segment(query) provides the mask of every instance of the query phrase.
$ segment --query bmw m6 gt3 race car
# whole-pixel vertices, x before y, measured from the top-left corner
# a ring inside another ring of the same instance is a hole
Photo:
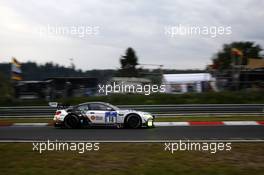
[[[70,128],[79,128],[83,126],[113,126],[129,128],[154,127],[153,122],[155,117],[149,113],[133,110],[123,110],[119,108],[108,103],[100,102],[89,102],[80,104],[75,106],[71,106],[67,107],[67,106],[60,105],[56,102],[51,102],[49,106],[57,107],[57,110],[54,116],[55,127]]]

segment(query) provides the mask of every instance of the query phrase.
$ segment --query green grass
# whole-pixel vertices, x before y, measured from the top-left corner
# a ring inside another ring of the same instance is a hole
[[[199,116],[193,117],[195,116],[173,117],[164,117],[166,116],[159,118],[154,119],[156,120],[154,121],[161,122],[174,122],[191,121],[264,121],[264,116]]]
[[[244,175],[252,174],[257,175],[262,175],[264,167],[264,143],[233,143],[231,152],[220,152],[213,154],[206,152],[182,152],[178,151],[173,154],[164,151],[164,145],[161,143],[143,143],[139,144],[121,143],[108,143],[100,144],[100,150],[97,152],[87,152],[83,154],[79,154],[76,152],[45,152],[41,154],[32,151],[32,143],[0,143],[0,174],[8,175],[9,174],[27,175],[36,174],[40,175],[63,174],[63,175],[70,174],[103,174],[111,175],[132,174],[148,175],[159,174],[163,174],[170,175],[174,174],[181,175],[191,175],[195,174],[210,175],[237,175],[235,174]]]

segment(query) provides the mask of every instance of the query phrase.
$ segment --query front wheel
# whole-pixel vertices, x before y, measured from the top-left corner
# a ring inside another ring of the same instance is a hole
[[[77,116],[75,115],[70,115],[66,117],[64,123],[65,127],[69,129],[73,129],[78,128],[79,124],[79,120]]]
[[[139,116],[135,115],[131,115],[129,116],[128,117],[126,122],[126,126],[129,128],[131,128],[135,129],[141,127],[141,118]]]

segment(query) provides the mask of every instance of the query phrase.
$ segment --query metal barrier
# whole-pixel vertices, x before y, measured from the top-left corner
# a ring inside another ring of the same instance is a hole
[[[157,115],[177,115],[200,114],[249,114],[247,115],[256,114],[264,114],[264,104],[191,104],[189,105],[119,105],[118,107],[122,109],[131,109],[143,111],[150,112]],[[45,116],[54,115],[56,109],[48,106],[21,106],[17,107],[0,107],[0,117],[17,116],[26,117],[31,116],[36,116],[40,117]]]

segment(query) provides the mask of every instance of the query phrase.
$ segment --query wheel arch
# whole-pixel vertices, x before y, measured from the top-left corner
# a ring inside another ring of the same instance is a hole
[[[80,118],[77,114],[73,113],[68,113],[64,118],[63,123],[63,127],[66,128],[72,128],[72,127],[68,127],[66,121],[67,123],[67,119],[70,117],[76,117],[78,121],[76,127],[73,127],[75,130],[75,128],[79,128],[80,126]]]
[[[68,117],[72,116],[76,116],[79,120],[80,118],[77,114],[73,113],[69,113],[64,117],[63,121],[65,121]]]

